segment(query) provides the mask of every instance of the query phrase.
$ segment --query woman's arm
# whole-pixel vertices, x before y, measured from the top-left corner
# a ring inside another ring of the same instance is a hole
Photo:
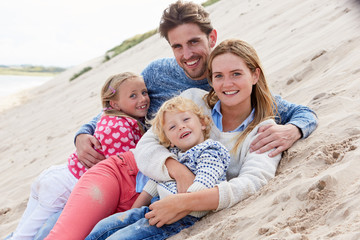
[[[191,212],[196,211],[202,211],[213,210],[217,208],[219,201],[219,196],[218,187],[207,189],[201,191],[189,193],[185,193],[170,195],[163,199],[155,202],[149,206],[151,211],[144,216],[149,220],[150,225],[157,225],[155,226],[160,227],[166,224],[170,224],[175,222],[179,220],[187,215]]]
[[[160,181],[167,181],[173,179],[169,175],[167,168],[165,166],[165,161],[169,158],[175,158],[177,157],[173,154],[166,148],[160,144],[157,136],[153,132],[151,127],[142,137],[137,144],[135,148],[131,150],[133,152],[137,165],[139,169],[142,173],[150,178]]]
[[[193,211],[219,210],[230,207],[252,195],[268,182],[272,178],[275,176],[277,166],[281,158],[280,154],[274,157],[269,157],[267,152],[262,154],[250,153],[249,148],[250,143],[256,136],[257,126],[249,135],[245,140],[240,152],[240,157],[242,164],[238,176],[228,181],[222,182],[214,188],[203,190],[202,191],[189,193],[172,195],[156,202],[149,207],[154,210],[146,216],[149,219],[153,219],[149,222],[154,225],[168,224],[180,219]],[[261,124],[268,124],[274,121],[266,121]]]

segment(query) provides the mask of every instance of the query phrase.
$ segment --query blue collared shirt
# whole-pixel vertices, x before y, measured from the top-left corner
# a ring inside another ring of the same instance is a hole
[[[218,101],[213,108],[212,111],[211,116],[212,114],[212,119],[216,127],[221,131],[223,131],[222,121],[222,117],[223,117],[220,110],[220,101]],[[253,108],[249,116],[235,129],[228,132],[240,132],[244,131],[249,124],[253,121],[255,109]]]

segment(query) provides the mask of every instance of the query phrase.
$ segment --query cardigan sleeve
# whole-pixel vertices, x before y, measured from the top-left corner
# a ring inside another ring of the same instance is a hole
[[[142,137],[135,148],[131,150],[133,152],[137,165],[139,169],[142,173],[150,178],[154,179],[158,181],[167,181],[172,180],[165,165],[166,159],[170,157],[176,159],[176,156],[169,151],[169,150],[159,143],[158,137],[153,132],[151,127]]]
[[[145,191],[150,195],[153,197],[159,196],[158,195],[157,188],[157,184],[154,180],[150,179],[149,179],[145,185],[143,189],[143,191]]]
[[[258,154],[254,152],[250,153],[250,143],[256,138],[258,129],[261,124],[258,127],[254,128],[245,140],[241,148],[240,154],[241,154],[240,158],[244,159],[238,176],[228,181],[221,182],[218,186],[219,192],[219,204],[216,211],[226,208],[229,208],[252,195],[262,187],[268,183],[268,181],[274,177],[279,162],[281,158],[281,154],[279,154],[274,157],[269,157],[268,155],[271,150],[262,154]],[[270,122],[265,120],[264,124]]]

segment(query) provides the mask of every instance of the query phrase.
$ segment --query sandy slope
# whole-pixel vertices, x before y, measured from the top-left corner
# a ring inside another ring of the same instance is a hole
[[[234,37],[247,41],[255,47],[263,62],[273,92],[280,94],[288,100],[309,106],[317,112],[320,122],[318,129],[307,139],[297,142],[284,156],[275,179],[253,196],[230,209],[210,214],[191,228],[184,231],[171,239],[360,239],[360,148],[360,12],[360,1],[312,0],[254,0],[250,1],[222,0],[208,8],[215,27],[218,31],[218,41]],[[13,97],[0,100],[0,150],[1,154],[0,201],[0,236],[4,236],[14,229],[25,207],[32,181],[44,169],[55,164],[65,163],[69,154],[74,150],[73,137],[78,128],[98,113],[100,108],[99,92],[102,84],[109,75],[124,71],[140,72],[148,63],[155,59],[172,55],[167,43],[157,35],[108,62],[100,64],[102,58],[97,58],[67,71],[40,87]],[[67,79],[86,66],[93,66],[93,70],[72,82]],[[20,105],[13,105],[15,97]]]

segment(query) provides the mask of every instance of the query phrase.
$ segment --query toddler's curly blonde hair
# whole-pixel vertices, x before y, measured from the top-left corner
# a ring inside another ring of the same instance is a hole
[[[207,127],[203,131],[204,137],[205,139],[209,138],[210,130],[210,121],[211,123],[210,117],[204,114],[203,112],[192,100],[184,98],[180,96],[176,96],[168,100],[162,104],[157,113],[155,117],[150,122],[152,126],[154,132],[158,137],[161,144],[166,147],[170,147],[171,143],[169,139],[167,138],[163,129],[164,127],[164,118],[165,112],[191,112],[195,114],[199,118],[201,123]]]

